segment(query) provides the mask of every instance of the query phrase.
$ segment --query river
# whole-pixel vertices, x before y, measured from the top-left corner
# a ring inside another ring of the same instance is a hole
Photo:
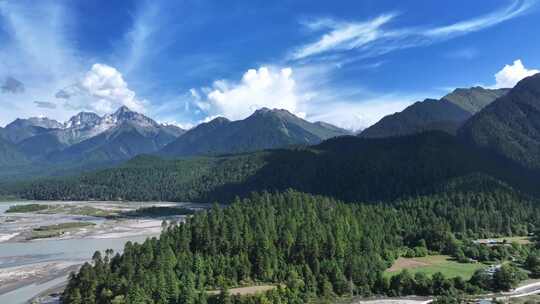
[[[116,252],[120,252],[127,241],[142,242],[147,238],[159,235],[163,218],[114,221],[96,217],[65,214],[20,214],[4,213],[11,206],[17,204],[27,204],[27,202],[0,202],[0,303],[19,304],[26,303],[41,293],[65,282],[69,271],[73,271],[81,264],[89,260],[96,250],[104,251],[111,248]],[[91,221],[96,226],[56,238],[29,241],[19,238],[26,232],[40,226],[72,221]],[[100,202],[100,208],[108,209],[122,207],[117,203],[106,203]],[[95,203],[77,202],[78,206]],[[52,202],[38,202],[42,204],[61,204]],[[142,204],[128,205],[132,208],[138,207]]]

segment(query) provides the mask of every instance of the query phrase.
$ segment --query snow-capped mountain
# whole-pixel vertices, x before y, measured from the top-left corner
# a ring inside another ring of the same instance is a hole
[[[182,129],[158,123],[142,114],[132,111],[126,107],[121,107],[116,112],[102,116],[89,112],[82,112],[72,117],[63,124],[42,118],[39,122],[41,126],[35,126],[39,123],[36,119],[18,120],[7,126],[16,125],[30,125],[22,132],[18,132],[17,141],[12,141],[8,135],[14,127],[6,127],[3,131],[5,137],[18,146],[20,150],[31,159],[52,160],[59,162],[66,160],[82,160],[93,157],[105,161],[112,159],[116,160],[129,158],[141,153],[150,153],[158,150],[184,133]],[[40,128],[37,133],[36,128]]]

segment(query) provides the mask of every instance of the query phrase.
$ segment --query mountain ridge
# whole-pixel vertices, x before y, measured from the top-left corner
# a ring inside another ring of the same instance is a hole
[[[170,160],[152,156],[141,155],[120,166],[113,168],[86,173],[78,177],[61,180],[42,180],[31,186],[23,186],[18,193],[28,199],[72,199],[196,201],[232,200],[235,196],[243,197],[254,191],[280,191],[291,189],[308,193],[327,195],[351,202],[379,202],[438,192],[442,189],[457,188],[469,189],[469,181],[477,187],[491,188],[494,183],[502,182],[522,191],[537,194],[538,190],[534,182],[539,175],[535,172],[523,169],[512,162],[479,148],[466,144],[456,137],[441,131],[431,131],[402,137],[380,138],[360,138],[356,136],[347,136],[332,138],[314,146],[267,150],[231,155],[185,158]]]
[[[329,137],[351,134],[334,126],[332,128],[319,124],[309,122],[298,117],[286,110],[261,108],[245,119],[234,121],[221,117],[216,118],[209,122],[201,124],[187,132],[174,141],[163,148],[158,154],[171,157],[201,155],[209,155],[237,153],[276,148],[281,148],[292,145],[305,144],[316,144]]]
[[[446,95],[440,99],[427,99],[413,104],[402,111],[383,117],[380,121],[364,130],[359,135],[362,137],[379,137],[402,136],[432,130],[439,130],[444,131],[450,134],[455,134],[462,124],[487,105],[508,92],[508,89],[486,89],[479,87],[473,87],[468,89],[459,88]]]
[[[79,112],[63,123],[56,122],[51,129],[32,125],[27,129],[34,133],[16,143],[6,140],[9,146],[5,151],[16,151],[18,155],[22,154],[26,164],[36,167],[22,170],[21,174],[46,174],[46,172],[79,172],[78,168],[89,169],[115,165],[141,154],[155,154],[164,155],[162,151],[167,145],[181,138],[185,145],[191,149],[188,153],[168,154],[173,157],[182,156],[237,153],[272,148],[281,148],[293,145],[306,145],[318,143],[327,138],[351,133],[348,131],[324,122],[310,123],[285,110],[261,108],[245,120],[233,121],[220,117],[186,131],[174,125],[159,123],[126,107],[120,107],[116,112],[100,116],[91,112]],[[0,127],[0,135],[3,139],[4,129]],[[34,120],[24,120],[30,123]]]
[[[491,150],[528,168],[540,169],[540,73],[521,80],[509,93],[493,102],[464,124],[458,133],[460,137],[471,143]]]
[[[17,138],[24,138],[15,142],[15,147],[29,159],[40,162],[64,163],[71,162],[109,163],[128,159],[141,153],[154,153],[183,133],[182,129],[169,125],[160,124],[142,114],[132,111],[123,105],[113,113],[100,116],[91,112],[79,112],[63,124],[43,117],[38,121],[34,119],[18,119],[8,125],[12,129],[23,130],[15,134],[22,134]],[[10,132],[9,128],[2,133]],[[43,128],[50,126],[54,128]]]

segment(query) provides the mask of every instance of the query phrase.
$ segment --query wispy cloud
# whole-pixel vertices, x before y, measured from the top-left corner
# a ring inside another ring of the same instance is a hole
[[[141,66],[147,58],[149,52],[160,47],[158,43],[151,43],[152,37],[158,33],[162,20],[161,21],[160,7],[159,3],[148,1],[139,1],[138,9],[133,17],[133,23],[131,29],[124,35],[125,49],[121,51],[121,58],[119,58],[123,63],[122,68],[125,73],[131,73]]]
[[[0,56],[11,59],[4,63],[8,69],[21,73],[19,67],[24,66],[27,73],[44,75],[55,80],[65,76],[77,69],[79,59],[69,39],[69,30],[67,24],[69,17],[69,11],[57,2],[32,2],[30,6],[28,2],[20,1],[1,1],[0,6],[0,20],[9,33],[9,40],[3,45]]]
[[[461,48],[454,50],[449,51],[443,55],[445,56],[445,57],[453,59],[463,59],[470,60],[476,58],[479,54],[478,50],[475,48],[468,47],[464,48]]]
[[[0,24],[5,34],[4,38],[0,47],[0,79],[11,77],[24,84],[25,90],[18,89],[19,94],[7,96],[0,96],[1,105],[8,103],[15,106],[2,107],[0,114],[0,124],[5,124],[17,117],[44,115],[49,115],[59,119],[67,118],[70,114],[66,109],[54,109],[38,107],[33,101],[51,97],[55,89],[67,85],[79,73],[81,68],[86,63],[78,55],[71,38],[71,12],[62,2],[40,1],[0,1]]]
[[[2,85],[1,84],[1,89],[3,93],[10,93],[15,94],[22,93],[25,91],[25,87],[23,83],[20,81],[12,77],[8,76],[9,77],[6,77]]]
[[[481,30],[493,26],[521,15],[529,9],[535,4],[535,0],[514,0],[510,5],[501,9],[480,17],[460,22],[445,26],[438,27],[424,31],[423,35],[436,38],[457,36]]]
[[[321,29],[330,29],[330,32],[326,33],[318,41],[306,45],[296,50],[292,56],[295,60],[331,51],[338,51],[349,50],[359,48],[384,37],[386,34],[382,27],[394,18],[395,14],[387,14],[365,22],[352,23],[348,22],[339,22],[328,19],[317,20],[312,23],[307,23],[308,28],[316,30]]]
[[[34,101],[34,103],[37,107],[41,108],[50,109],[56,109],[57,107],[58,106],[54,103],[45,101]]]
[[[387,115],[402,111],[407,107],[416,101],[421,99],[419,95],[403,94],[395,94],[382,94],[376,97],[371,98],[363,97],[353,98],[330,102],[311,107],[311,111],[307,118],[312,121],[323,121],[332,123],[343,128],[355,131],[362,130],[374,124]]]
[[[74,18],[73,6],[61,1],[0,1],[0,24],[7,37],[0,45],[0,80],[8,79],[1,84],[1,90],[5,92],[19,92],[8,97],[0,95],[0,103],[2,107],[0,114],[0,126],[18,117],[45,115],[60,120],[65,120],[79,110],[91,110],[102,113],[113,110],[120,105],[126,105],[135,110],[143,111],[145,101],[137,98],[135,92],[129,88],[120,71],[106,65],[94,64],[102,58],[96,58],[80,52],[78,42],[79,37],[75,37],[77,27]],[[146,10],[135,20],[140,20],[126,36],[131,47],[118,57],[124,59],[117,62],[126,62],[126,68],[136,67],[142,60],[146,53],[148,38],[152,30],[147,28],[153,19],[148,17],[154,12]],[[42,101],[51,98],[60,98],[62,102],[54,103]],[[24,83],[24,91],[17,82]],[[77,98],[69,98],[76,93]],[[15,106],[2,106],[8,103]]]
[[[395,13],[384,14],[368,21],[352,22],[337,21],[327,18],[304,23],[307,28],[316,31],[325,31],[317,41],[300,46],[292,52],[290,59],[298,60],[347,51],[356,50],[365,57],[371,57],[388,53],[400,49],[426,45],[456,37],[491,27],[526,13],[535,4],[535,0],[514,0],[511,4],[486,15],[448,25],[433,27],[422,26],[401,28],[391,28],[391,22],[398,17]]]

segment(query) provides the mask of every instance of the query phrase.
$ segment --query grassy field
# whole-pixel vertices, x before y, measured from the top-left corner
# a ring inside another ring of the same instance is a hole
[[[9,207],[6,213],[28,213],[51,214],[58,214],[62,213],[67,214],[88,216],[103,217],[115,216],[119,212],[86,206],[66,204],[65,205],[59,204],[22,204],[20,205],[16,205]]]
[[[18,205],[10,206],[6,212],[7,213],[31,213],[46,210],[50,207],[48,205],[40,204],[21,204],[23,205]]]
[[[399,273],[404,269],[408,269],[413,274],[418,272],[422,272],[428,275],[432,275],[438,272],[440,272],[447,277],[451,278],[454,277],[461,277],[466,280],[470,278],[477,269],[481,269],[486,267],[486,265],[479,263],[459,263],[451,259],[451,257],[444,255],[434,255],[436,256],[431,256],[416,258],[399,258],[385,273],[386,276],[392,276]]]
[[[52,206],[48,209],[38,213],[47,214],[57,214],[62,213],[66,214],[88,216],[101,217],[105,217],[114,216],[118,213],[114,211],[101,209],[89,206],[71,205],[68,204],[64,205],[56,205]]]
[[[67,222],[69,223],[64,223],[45,226],[41,226],[37,228],[33,229],[33,230],[27,240],[38,239],[49,238],[62,236],[64,233],[86,227],[95,225],[95,223],[89,222]]]

